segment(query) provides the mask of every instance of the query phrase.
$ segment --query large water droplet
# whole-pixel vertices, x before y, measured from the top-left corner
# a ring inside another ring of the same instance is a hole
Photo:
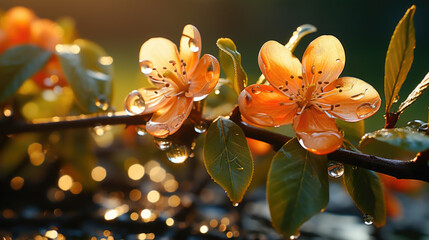
[[[239,203],[233,203],[234,208],[235,207],[238,207],[239,205]]]
[[[362,93],[356,94],[351,96],[350,99],[353,100],[358,100],[362,99],[365,95],[365,94],[363,91]]]
[[[207,123],[204,121],[202,121],[200,122],[194,126],[194,128],[195,132],[200,133],[200,134],[206,132],[207,130]]]
[[[145,74],[150,74],[153,70],[153,65],[151,61],[149,60],[140,60],[139,63],[141,70],[142,73]]]
[[[145,102],[143,97],[139,91],[135,90],[133,90],[127,97],[125,100],[125,110],[128,115],[137,115],[143,113],[145,109]]]
[[[334,177],[332,178],[337,178],[341,177],[344,173],[344,166],[343,164],[331,161],[329,162],[328,163],[328,172],[329,176]]]
[[[373,113],[376,108],[376,104],[364,103],[360,105],[359,105],[356,111],[357,116],[361,119],[365,118]]]
[[[199,51],[199,48],[196,43],[194,39],[190,39],[189,42],[189,47],[191,51],[195,53]]]
[[[103,111],[107,111],[109,108],[109,102],[103,97],[99,97],[101,98],[96,98],[95,100],[95,104],[97,107]]]
[[[363,218],[365,224],[368,225],[372,225],[374,220],[374,218],[370,215],[364,215]]]
[[[145,126],[136,126],[136,133],[140,136],[145,136],[147,133]]]
[[[170,148],[172,144],[172,142],[168,140],[160,138],[155,138],[154,141],[157,146],[160,150],[164,151]]]
[[[166,153],[167,157],[170,161],[170,162],[178,164],[181,163],[185,162],[189,155],[189,152],[187,146],[183,145],[173,145]]]
[[[261,91],[261,90],[259,86],[255,86],[251,88],[251,92],[256,95],[262,92]]]

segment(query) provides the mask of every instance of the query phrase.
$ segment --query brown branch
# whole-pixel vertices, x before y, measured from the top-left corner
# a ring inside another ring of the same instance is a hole
[[[339,149],[332,153],[328,154],[328,159],[339,162],[349,164],[393,176],[399,179],[414,179],[429,182],[429,169],[428,165],[429,155],[428,151],[423,152],[418,154],[415,159],[408,161],[389,159],[342,149]],[[101,125],[113,125],[117,124],[132,125],[144,125],[149,119],[151,115],[132,116],[116,115],[108,116],[101,116],[74,118],[66,118],[61,121],[50,121],[39,123],[18,121],[12,118],[5,118],[0,120],[0,133],[4,135],[14,134],[28,132],[53,131],[61,130],[69,128],[84,128],[93,127]],[[240,126],[247,137],[262,141],[271,144],[276,151],[279,149],[292,138],[260,128],[248,125],[242,122],[240,113],[238,108],[236,107],[231,114],[230,119]],[[195,122],[204,120],[198,117]],[[191,114],[191,118],[198,115]],[[205,120],[208,124],[211,120]]]

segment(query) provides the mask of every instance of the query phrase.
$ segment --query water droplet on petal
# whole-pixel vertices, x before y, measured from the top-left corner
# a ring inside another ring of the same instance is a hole
[[[103,97],[99,98],[96,98],[95,101],[95,105],[100,109],[103,111],[107,111],[109,108],[109,102]]]
[[[168,140],[160,138],[155,138],[154,141],[157,146],[160,150],[164,151],[170,148],[172,144],[172,142]]]
[[[129,94],[125,100],[125,110],[128,115],[137,115],[143,113],[145,109],[145,103],[144,99],[142,95],[139,91],[135,90]]]
[[[190,39],[189,42],[189,47],[191,51],[195,53],[199,51],[199,48],[196,43],[194,39]]]
[[[217,95],[221,94],[220,93],[220,90],[219,89],[215,89],[214,93]]]
[[[150,74],[153,70],[153,65],[151,61],[149,60],[140,60],[139,63],[141,70],[142,73],[145,74]]]
[[[261,91],[261,90],[259,86],[255,86],[251,88],[251,92],[256,95],[262,92]]]
[[[194,128],[195,132],[200,133],[200,134],[206,132],[207,130],[207,123],[204,121],[202,121],[200,122],[194,126]]]
[[[372,225],[374,220],[374,218],[370,215],[364,215],[363,218],[365,224],[368,225]]]
[[[329,176],[333,177],[334,178],[338,178],[342,176],[344,172],[344,166],[343,164],[331,161],[329,162],[328,163],[328,172]]]
[[[137,126],[136,129],[136,133],[140,136],[145,136],[147,133],[145,126]]]
[[[239,205],[239,203],[233,203],[234,208],[235,207],[238,207]]]
[[[360,105],[359,105],[356,111],[357,116],[361,119],[363,119],[367,117],[373,113],[376,108],[376,104],[364,103]]]
[[[189,152],[187,146],[183,145],[174,145],[166,152],[167,158],[168,158],[170,162],[177,164],[185,162],[186,160],[189,156]]]
[[[353,95],[349,98],[352,100],[358,100],[362,99],[365,95],[365,93],[363,92],[355,95]]]

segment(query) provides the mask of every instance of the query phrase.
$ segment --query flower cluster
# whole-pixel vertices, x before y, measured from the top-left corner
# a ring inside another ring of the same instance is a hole
[[[62,43],[63,31],[56,23],[50,20],[38,18],[32,10],[22,7],[15,7],[10,9],[1,16],[0,21],[0,54],[12,47],[24,44],[33,44],[54,53],[56,44]],[[54,54],[51,59],[42,70],[37,73],[32,78],[41,88],[51,88],[57,85],[65,86],[66,82],[64,76],[61,70],[60,62]]]
[[[351,77],[338,78],[344,67],[345,61],[345,55],[344,50],[339,40],[332,36],[321,36],[311,42],[304,53],[302,63],[286,48],[278,42],[270,41],[264,44],[260,51],[258,60],[261,71],[271,85],[252,85],[243,90],[239,97],[239,107],[245,121],[262,126],[277,126],[291,124],[302,146],[309,151],[318,154],[326,154],[334,151],[342,145],[342,136],[335,122],[335,117],[349,122],[355,122],[366,118],[372,115],[379,109],[381,102],[378,92],[369,84],[359,79]]]
[[[177,49],[176,45],[169,40],[164,38],[151,38],[142,45],[139,55],[141,70],[153,84],[155,88],[144,88],[136,90],[130,93],[126,100],[125,107],[128,113],[132,115],[153,113],[151,120],[146,125],[146,129],[151,135],[163,138],[176,132],[187,118],[192,110],[193,101],[198,101],[203,99],[213,90],[217,83],[219,78],[220,70],[219,64],[216,58],[208,54],[203,55],[200,59],[201,49],[201,37],[199,31],[193,25],[186,25],[183,30],[182,36],[180,42],[180,54]]]

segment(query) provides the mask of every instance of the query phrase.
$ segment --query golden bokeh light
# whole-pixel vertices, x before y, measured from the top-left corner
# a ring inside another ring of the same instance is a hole
[[[223,217],[221,220],[221,224],[227,225],[226,226],[230,224],[230,219],[227,217]]]
[[[172,218],[167,218],[166,221],[166,225],[169,226],[173,226],[174,224],[174,219]]]
[[[143,209],[141,212],[141,214],[140,214],[143,219],[148,219],[150,218],[152,213],[151,210],[147,209]]]
[[[233,233],[230,231],[229,230],[226,234],[227,238],[232,238],[233,237]]]
[[[174,195],[173,195],[169,197],[168,200],[168,205],[171,207],[178,207],[180,205],[181,201],[179,197],[180,196]]]
[[[156,166],[151,169],[149,173],[150,178],[153,182],[157,182],[157,183],[161,182],[165,179],[166,175],[166,170],[159,166]]]
[[[91,173],[91,176],[93,180],[98,182],[102,181],[106,178],[107,174],[106,169],[100,166],[98,166],[94,168]]]
[[[135,180],[139,180],[144,176],[145,172],[145,167],[144,169],[143,165],[137,163],[132,165],[128,168],[128,175],[130,179]]]
[[[5,219],[10,219],[14,217],[15,215],[14,211],[11,209],[5,209],[2,214]]]
[[[54,239],[58,237],[58,232],[55,230],[49,230],[45,233],[45,237],[49,238]]]
[[[134,189],[130,191],[129,196],[130,200],[132,201],[136,201],[140,200],[141,196],[142,195],[140,190],[136,189]]]
[[[150,191],[147,195],[147,197],[148,201],[152,203],[157,203],[155,202],[159,201],[160,197],[160,193],[158,191],[154,190]]]
[[[109,56],[104,56],[99,58],[99,63],[106,66],[109,65],[111,65],[113,62],[113,58]]]
[[[45,160],[45,154],[42,152],[32,152],[29,156],[31,164],[35,166],[40,166]]]
[[[77,194],[81,193],[82,189],[83,188],[81,183],[77,182],[73,182],[73,184],[70,190],[70,192],[74,194]]]
[[[38,117],[39,113],[39,106],[34,102],[27,102],[22,108],[22,113],[25,118],[29,119],[33,119],[37,117]]]
[[[12,178],[10,182],[10,186],[13,190],[17,191],[21,189],[23,187],[24,183],[24,179],[22,177],[18,176],[17,176],[13,178]]]
[[[207,233],[209,229],[208,229],[207,225],[202,225],[200,228],[200,232],[203,234]]]
[[[163,185],[165,190],[168,192],[175,192],[178,188],[178,182],[174,179],[170,179],[166,181],[165,181]]]
[[[118,211],[116,209],[112,209],[107,211],[106,212],[104,216],[105,220],[107,220],[107,221],[115,219],[117,216],[118,218]]]
[[[58,183],[59,188],[64,191],[67,191],[71,189],[73,185],[73,180],[71,176],[67,175],[64,175],[59,178]]]
[[[218,226],[218,221],[215,219],[211,219],[209,223],[210,227],[215,228]]]
[[[139,216],[140,215],[136,212],[132,212],[130,215],[130,219],[134,221],[138,220]]]

